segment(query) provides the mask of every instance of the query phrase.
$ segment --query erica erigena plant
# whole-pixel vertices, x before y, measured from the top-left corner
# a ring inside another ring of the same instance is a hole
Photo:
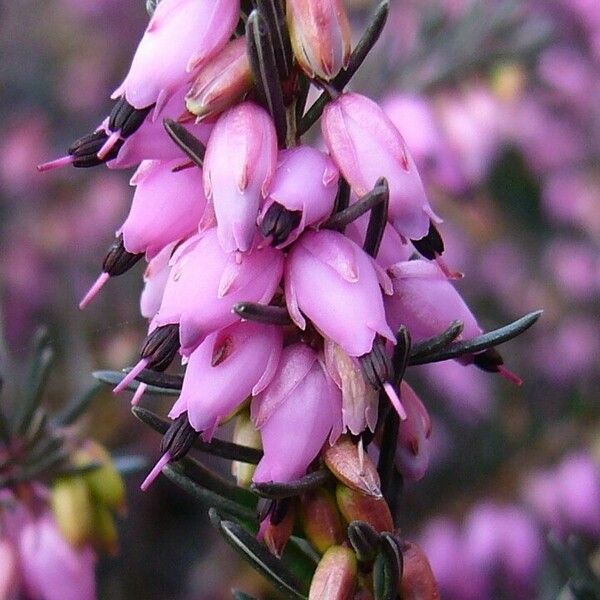
[[[161,471],[213,508],[211,518],[229,542],[290,597],[321,598],[438,598],[435,580],[421,550],[401,537],[393,518],[401,477],[419,479],[426,472],[431,423],[425,406],[403,379],[407,365],[451,359],[520,381],[505,368],[495,345],[517,335],[537,320],[538,312],[486,335],[451,282],[458,277],[443,260],[444,245],[437,227],[442,221],[430,206],[420,175],[400,132],[374,100],[344,89],[377,40],[387,18],[388,1],[381,2],[358,45],[352,51],[350,24],[341,0],[237,0],[161,0],[151,18],[125,79],[113,94],[114,110],[95,132],[73,143],[66,157],[39,167],[44,170],[67,164],[85,168],[105,163],[110,169],[139,165],[131,181],[136,188],[131,209],[103,263],[102,274],[81,303],[85,307],[111,277],[121,275],[143,258],[148,262],[141,308],[149,329],[138,361],[114,390],[136,389],[135,405],[149,384],[154,392],[181,391],[166,420],[137,405],[133,412],[163,434],[162,457],[143,484],[145,489]],[[226,485],[186,455],[192,446],[235,460],[233,471],[244,490]],[[284,548],[298,522],[313,549],[303,554],[309,565],[305,580],[290,573]],[[305,143],[302,136],[320,119],[325,152]],[[234,444],[214,438],[216,431],[233,416],[236,420]],[[183,376],[163,373],[179,355],[186,367]],[[321,96],[307,109],[310,90],[321,90]],[[273,552],[271,556],[252,536],[256,535]],[[114,373],[100,376],[114,382]]]

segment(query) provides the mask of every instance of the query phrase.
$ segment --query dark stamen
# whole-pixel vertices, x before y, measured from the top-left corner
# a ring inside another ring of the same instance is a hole
[[[86,168],[100,165],[113,159],[116,157],[123,143],[123,140],[118,140],[107,155],[102,159],[97,156],[98,153],[108,139],[107,133],[103,131],[97,131],[86,135],[78,139],[69,147],[68,154],[74,157],[72,164],[78,168]]]
[[[438,256],[442,255],[444,251],[444,245],[443,240],[439,232],[431,220],[430,222],[430,227],[427,235],[418,240],[411,240],[412,244],[421,255],[429,260],[433,260]]]
[[[384,342],[381,338],[377,338],[374,343],[371,351],[363,356],[359,357],[359,361],[364,375],[368,382],[375,390],[379,390],[385,382],[390,380],[390,376],[392,372],[392,364],[390,359],[385,352]]]
[[[109,119],[108,127],[110,131],[120,131],[121,137],[126,138],[136,132],[143,123],[149,113],[153,109],[154,104],[144,108],[138,109],[134,107],[122,96],[117,102],[111,112]]]
[[[180,415],[171,425],[162,438],[160,449],[162,455],[169,451],[172,461],[178,460],[187,454],[190,449],[194,444],[199,434],[190,424],[187,416],[187,412]]]
[[[291,232],[299,226],[302,216],[302,211],[291,211],[275,201],[268,209],[261,224],[260,229],[264,237],[272,237],[271,245],[276,246],[286,241]]]
[[[130,269],[143,257],[143,253],[137,254],[130,253],[125,249],[122,235],[120,235],[111,246],[104,259],[102,268],[103,272],[112,277],[122,275]]]
[[[484,371],[497,373],[499,371],[499,367],[504,364],[503,358],[496,348],[492,347],[484,351],[473,356],[473,364]]]
[[[148,360],[146,367],[157,371],[163,371],[169,366],[175,357],[180,347],[179,332],[179,324],[172,324],[158,327],[151,332],[146,338],[142,346],[140,354],[141,358]]]

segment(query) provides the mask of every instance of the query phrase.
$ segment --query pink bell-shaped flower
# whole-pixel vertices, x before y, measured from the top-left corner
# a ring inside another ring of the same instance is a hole
[[[179,249],[175,256],[160,308],[153,321],[155,326],[179,323],[180,329],[181,352],[187,356],[211,333],[234,323],[240,318],[231,310],[236,303],[246,301],[267,304],[272,298],[279,284],[283,269],[283,253],[270,247],[254,250],[238,262],[236,255],[225,253],[218,242],[217,231],[213,228],[198,238],[193,239]]]
[[[183,239],[196,231],[206,206],[206,199],[202,190],[202,171],[195,167],[178,171],[174,169],[181,164],[181,159],[167,162],[155,161],[144,161],[132,177],[131,184],[136,188],[129,214],[118,233],[122,233],[125,249],[132,254],[146,253],[147,258],[151,258],[170,243]]]
[[[169,262],[175,248],[176,244],[172,243],[165,247],[155,256],[149,262],[144,273],[144,286],[140,298],[140,312],[144,318],[151,319],[155,316],[159,309],[170,272],[170,266]]]
[[[330,216],[333,210],[338,187],[339,172],[331,159],[325,154],[307,145],[303,145],[284,150],[279,153],[277,167],[269,189],[269,193],[258,220],[263,235],[271,237],[273,245],[280,248],[288,245],[297,239],[307,226],[320,224]]]
[[[266,389],[253,399],[251,407],[252,417],[261,434],[264,455],[257,467],[253,478],[254,482],[291,481],[304,475],[309,465],[316,457],[328,438],[330,443],[334,443],[341,433],[341,392],[327,374],[316,353],[305,344],[293,344],[283,350],[276,374]]]
[[[283,339],[282,329],[276,326],[259,324],[251,322],[241,322],[230,326],[211,335],[191,354],[187,365],[181,394],[168,415],[174,419],[186,411],[189,422],[196,431],[207,431],[209,439],[219,422],[233,411],[248,397],[260,393],[268,384],[272,378],[278,365],[282,349]]]
[[[406,420],[400,421],[395,456],[395,464],[401,474],[408,479],[418,481],[424,476],[428,466],[430,453],[429,449],[431,432],[431,420],[425,407],[418,396],[406,382],[402,381],[400,391],[400,397],[407,416]]]
[[[306,325],[304,313],[324,335],[337,343],[351,356],[361,356],[371,351],[377,333],[395,343],[395,338],[386,321],[380,282],[391,292],[389,279],[360,247],[340,233],[328,230],[322,230],[318,232],[307,231],[298,240],[291,250],[286,263],[285,282],[286,301],[292,319],[303,330]]]
[[[318,77],[328,81],[334,78],[340,71],[348,65],[351,49],[351,29],[343,0],[287,0],[287,18],[293,50],[299,65],[311,78]]]
[[[431,219],[439,221],[429,205],[419,174],[402,136],[378,104],[366,97],[355,93],[347,93],[328,104],[323,113],[322,132],[331,155],[356,194],[362,196],[371,190],[380,176],[387,179],[390,192],[388,217],[397,232],[405,238],[419,240],[428,234]]]
[[[19,546],[20,562],[25,585],[32,596],[44,600],[96,600],[95,568],[96,556],[89,546],[78,549],[70,545],[61,535],[56,522],[50,514],[47,513],[25,525],[20,533]]]
[[[388,272],[392,279],[394,294],[385,298],[388,321],[393,330],[397,330],[400,325],[405,325],[409,330],[413,341],[418,341],[441,334],[455,319],[463,322],[464,328],[460,339],[468,339],[481,335],[482,330],[472,313],[458,292],[436,264],[422,260],[413,260],[398,263],[389,268]]]
[[[256,231],[256,221],[261,202],[267,193],[277,163],[277,135],[272,121],[266,110],[251,102],[245,102],[230,109],[219,118],[208,141],[204,163],[204,186],[206,197],[213,203],[220,243],[226,252],[247,252],[251,247]]]
[[[231,37],[239,18],[239,0],[162,0],[158,5],[135,52],[129,72],[122,83],[113,93],[112,98],[124,97],[130,105],[138,109],[156,104],[154,116],[159,114],[170,96],[193,76],[190,74],[221,49]]]

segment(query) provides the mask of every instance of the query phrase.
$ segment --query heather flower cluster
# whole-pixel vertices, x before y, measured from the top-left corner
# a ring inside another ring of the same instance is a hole
[[[235,442],[260,454],[255,469],[233,463],[237,480],[268,499],[259,514],[258,537],[279,557],[301,512],[307,537],[322,556],[310,586],[310,598],[351,598],[355,590],[385,598],[402,590],[403,597],[437,597],[435,580],[421,549],[399,536],[388,504],[396,501],[386,465],[406,479],[420,480],[427,470],[431,422],[425,405],[402,378],[407,365],[454,359],[465,369],[480,368],[518,382],[494,346],[530,326],[538,315],[522,323],[510,334],[487,337],[452,282],[462,276],[445,263],[439,216],[433,210],[410,151],[400,131],[374,99],[344,89],[381,32],[389,8],[381,3],[359,44],[352,50],[350,26],[342,0],[259,0],[251,11],[237,0],[162,0],[157,6],[134,55],[129,72],[113,94],[114,108],[97,130],[73,143],[65,157],[40,166],[42,171],[70,164],[77,167],[137,168],[130,182],[135,189],[129,213],[104,261],[102,272],[80,304],[84,309],[111,278],[123,274],[143,259],[147,262],[140,310],[148,322],[148,334],[141,346],[140,358],[114,390],[135,389],[134,406],[150,384],[160,388],[180,380],[180,392],[163,430],[162,456],[141,487],[145,490],[160,472],[177,473],[169,464],[181,460],[195,443],[210,446],[221,426],[236,418]],[[320,118],[323,146],[310,146],[302,137]],[[178,359],[185,367],[183,377],[163,373]],[[305,111],[308,96],[320,89],[322,95]],[[338,484],[325,486],[324,475],[333,474]],[[223,530],[236,524],[215,518]],[[302,497],[301,506],[291,500],[293,490]]]
[[[34,598],[40,600],[93,600],[97,599],[95,569],[99,554],[113,554],[119,549],[115,516],[124,512],[126,500],[124,483],[108,451],[92,439],[83,439],[72,426],[75,419],[89,403],[91,396],[87,394],[51,416],[41,405],[46,377],[52,361],[53,352],[46,334],[38,335],[30,370],[28,385],[22,390],[15,390],[12,382],[0,380],[0,389],[5,382],[0,412],[0,595],[2,599]],[[3,359],[1,366],[4,373],[10,367]]]

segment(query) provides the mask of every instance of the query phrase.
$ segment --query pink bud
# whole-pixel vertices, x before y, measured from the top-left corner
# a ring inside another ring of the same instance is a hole
[[[188,356],[210,333],[233,324],[240,319],[232,311],[233,305],[245,301],[267,304],[271,300],[279,284],[283,269],[283,256],[281,251],[271,248],[255,249],[238,261],[236,255],[225,253],[219,243],[214,227],[201,236],[193,238],[179,248],[175,255],[159,312],[153,320],[155,326],[180,323],[181,352]]]
[[[124,95],[129,104],[137,108],[144,108],[156,103],[154,117],[159,114],[170,96],[191,78],[190,74],[221,49],[229,39],[234,30],[239,18],[239,0],[162,0],[158,5],[135,52],[129,72],[123,82],[113,94],[112,99]]]
[[[151,319],[155,316],[159,309],[170,272],[170,267],[169,262],[176,245],[177,244],[173,243],[165,247],[153,258],[149,262],[144,273],[144,286],[140,298],[140,312],[144,318]]]
[[[427,235],[431,219],[439,221],[429,205],[418,171],[401,135],[380,107],[372,100],[356,93],[346,93],[326,106],[323,115],[322,130],[326,143],[334,160],[356,194],[362,196],[373,188],[378,178],[383,177],[387,179],[390,190],[389,220],[400,235],[410,239],[419,239]]]
[[[223,417],[227,416],[239,406],[248,396],[257,394],[265,388],[273,376],[278,364],[282,348],[282,331],[279,327],[248,322],[237,323],[209,336],[190,356],[187,366],[181,394],[168,416],[174,419],[187,410],[189,423],[198,431],[213,430]]]
[[[294,54],[301,68],[312,78],[316,76],[328,81],[334,78],[342,69],[348,65],[351,49],[351,30],[344,4],[342,0],[287,0],[287,18]]]
[[[19,554],[24,581],[30,594],[45,600],[96,600],[95,567],[96,557],[91,548],[74,549],[61,535],[56,523],[48,512],[42,516],[24,526],[19,539]]]
[[[261,201],[265,197],[276,166],[277,156],[277,139],[275,129],[271,119],[266,111],[254,103],[245,102],[230,109],[219,118],[209,139],[206,151],[204,166],[204,187],[207,198],[213,202],[216,218],[220,243],[226,252],[240,251],[245,252],[250,249],[256,232],[256,221]]]
[[[327,155],[309,146],[303,145],[279,152],[277,167],[265,202],[258,221],[261,224],[270,208],[276,203],[282,206],[288,211],[301,213],[299,223],[277,247],[283,247],[296,240],[305,228],[310,225],[318,225],[330,216],[333,210],[338,188],[339,171]]]
[[[133,254],[145,253],[150,259],[169,244],[185,238],[196,231],[206,206],[206,199],[202,190],[202,171],[195,167],[173,172],[182,161],[175,160],[166,162],[158,161],[144,161],[133,176],[130,183],[136,188],[129,214],[119,232],[123,234],[124,249]]]
[[[301,236],[290,252],[286,265],[285,284],[288,309],[295,323],[303,330],[306,325],[303,312],[324,335],[340,345],[351,356],[362,356],[371,350],[375,337],[378,333],[395,343],[395,339],[386,321],[378,275],[385,276],[377,271],[374,261],[356,244],[340,233],[327,230],[316,232],[308,231]],[[385,281],[386,275],[382,281],[386,286],[390,281]]]
[[[401,474],[409,479],[417,481],[423,478],[428,466],[430,450],[431,420],[427,410],[417,395],[407,383],[402,381],[400,391],[401,400],[408,418],[400,422],[395,457],[396,466]]]
[[[257,467],[253,480],[257,482],[278,481],[291,481],[304,475],[308,466],[316,457],[327,439],[333,443],[341,433],[341,393],[326,373],[316,353],[304,344],[295,344],[283,350],[277,372],[267,388],[252,400],[252,417],[261,433],[264,455]],[[294,435],[300,431],[303,435]]]
[[[250,89],[252,85],[252,76],[245,35],[230,42],[213,58],[201,69],[186,97],[186,106],[189,112],[202,119],[222,111],[244,96]]]
[[[441,334],[455,320],[461,320],[465,326],[460,339],[468,339],[481,335],[482,331],[470,310],[452,284],[436,264],[421,259],[397,263],[388,270],[392,278],[394,294],[386,298],[386,310],[390,326],[395,330],[402,324],[407,326],[414,342]]]

